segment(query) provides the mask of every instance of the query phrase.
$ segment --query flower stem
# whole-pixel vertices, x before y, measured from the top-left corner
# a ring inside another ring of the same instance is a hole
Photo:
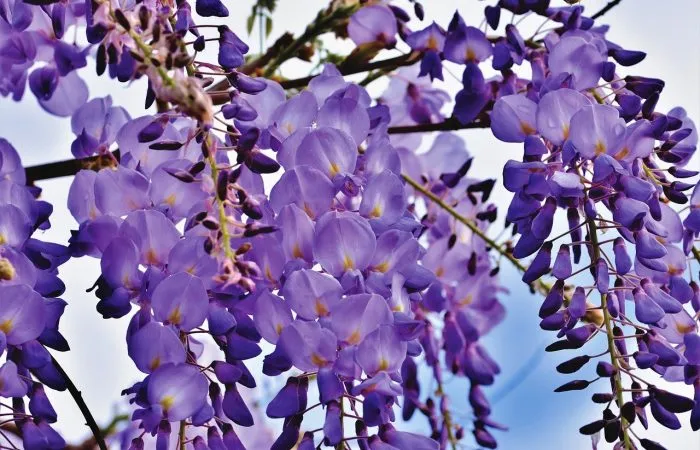
[[[620,411],[624,403],[624,394],[621,377],[620,364],[618,358],[616,357],[617,351],[614,341],[612,322],[610,314],[607,307],[607,294],[601,293],[601,307],[603,315],[603,322],[605,327],[608,347],[611,363],[616,370],[613,376],[613,381],[615,386],[616,402]],[[597,261],[601,255],[597,234],[597,227],[594,220],[588,220],[589,237],[593,254],[593,258]],[[621,416],[621,430],[625,450],[631,450],[631,445],[629,435],[627,430],[628,426],[627,420]]]
[[[100,450],[108,450],[100,428],[97,424],[91,412],[82,397],[81,392],[77,388],[71,379],[52,354],[51,358],[53,364],[66,383],[67,389],[84,417],[86,424],[90,429]]]

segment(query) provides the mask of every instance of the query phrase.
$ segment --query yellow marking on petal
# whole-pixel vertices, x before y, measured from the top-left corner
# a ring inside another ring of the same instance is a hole
[[[693,324],[681,324],[679,323],[675,325],[679,333],[684,334],[694,331],[695,327]]]
[[[95,208],[91,208],[88,214],[89,218],[93,220],[97,217],[97,212]]]
[[[344,257],[343,262],[343,270],[346,271],[354,269],[354,263],[352,259],[347,253]]]
[[[671,265],[669,265],[668,273],[671,275],[682,275],[685,271],[685,267],[675,267]]]
[[[6,239],[4,235],[2,234],[0,234],[0,245],[4,245],[6,243]]]
[[[528,123],[521,121],[520,124],[520,128],[523,133],[527,135],[533,134],[536,133],[536,129],[534,128]]]
[[[175,308],[169,315],[167,318],[167,321],[172,324],[177,325],[181,323],[182,317],[180,309],[180,305],[179,305],[175,307]]]
[[[303,259],[304,257],[303,253],[299,245],[300,244],[294,244],[294,246],[292,252],[292,256],[295,258]]]
[[[597,156],[606,153],[606,146],[602,141],[598,140],[596,143],[595,148],[595,155]]]
[[[385,371],[387,370],[389,366],[389,362],[384,358],[381,358],[380,361],[378,368],[379,371]]]
[[[147,264],[152,265],[157,265],[159,261],[156,253],[154,249],[149,249],[146,253],[146,260]]]
[[[311,207],[308,203],[304,202],[303,209],[307,215],[307,216],[313,220],[315,217],[315,215]]]
[[[472,303],[473,301],[473,295],[471,294],[469,294],[459,301],[459,305],[462,306],[466,306]]]
[[[443,276],[445,272],[444,268],[441,266],[440,266],[436,269],[435,274],[437,278],[438,276],[438,278]]]
[[[438,42],[436,38],[435,37],[431,35],[428,40],[427,45],[427,49],[433,50],[437,50],[438,48]]]
[[[391,308],[392,312],[402,312],[404,311],[404,307],[402,303],[398,303],[398,304],[394,306]]]
[[[164,397],[160,400],[160,405],[162,406],[163,410],[167,411],[174,404],[175,400],[174,396],[169,395]]]
[[[624,147],[622,150],[617,153],[614,157],[617,160],[621,160],[627,156],[630,152],[630,150],[628,147]]]
[[[193,265],[194,266],[189,266],[189,267],[185,269],[185,272],[189,273],[190,275],[194,275],[195,270],[195,266]]]
[[[476,57],[474,50],[471,48],[467,48],[466,56],[466,60],[469,61],[473,61],[477,58]]]
[[[156,370],[161,364],[160,356],[155,356],[151,361],[148,367],[152,371]]]
[[[570,127],[569,124],[564,124],[562,128],[562,132],[563,134],[564,140],[568,139],[570,131]]]
[[[655,236],[656,239],[659,243],[664,244],[666,243],[666,239],[663,237],[659,236]]]
[[[289,122],[287,122],[286,124],[285,122],[284,129],[290,134],[292,134],[294,130],[293,124]]]
[[[8,319],[0,323],[0,329],[3,333],[8,334],[13,328],[13,323],[12,319]]]
[[[176,198],[175,194],[170,194],[169,196],[164,199],[164,203],[172,207],[175,203],[176,202]]]
[[[275,281],[274,275],[273,277],[269,264],[268,266],[266,263],[265,270],[265,277],[270,281],[274,283]]]
[[[7,258],[0,258],[0,280],[11,280],[15,278],[16,274],[15,269],[11,263]]]
[[[280,335],[284,327],[283,324],[279,323],[278,322],[275,326],[275,330],[278,335]]]
[[[316,353],[311,354],[311,361],[314,365],[319,366],[323,366],[327,363],[326,359],[322,357]]]
[[[388,271],[389,267],[389,265],[387,261],[383,261],[383,262],[375,266],[374,265],[374,270],[379,272],[384,273]]]
[[[357,329],[348,337],[347,341],[349,344],[354,345],[358,344],[361,340],[361,335],[359,329]]]
[[[314,309],[317,315],[321,317],[327,316],[329,313],[329,311],[326,305],[322,302],[321,303],[321,299],[316,299],[315,302]]]
[[[382,216],[383,211],[381,207],[382,206],[378,204],[374,206],[374,208],[370,211],[369,216],[371,218],[378,218]]]
[[[335,163],[331,163],[330,166],[330,176],[333,177],[339,173],[340,173],[340,167]]]

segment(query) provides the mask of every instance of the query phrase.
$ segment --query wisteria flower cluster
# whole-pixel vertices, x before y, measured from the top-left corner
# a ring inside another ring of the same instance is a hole
[[[7,398],[8,444],[31,450],[66,448],[65,440],[50,425],[59,420],[43,389],[70,390],[94,436],[80,448],[235,450],[247,448],[401,450],[455,449],[467,439],[486,449],[498,447],[494,430],[508,430],[494,419],[485,390],[502,371],[482,339],[506,317],[499,274],[502,264],[513,264],[532,291],[541,293],[540,326],[558,337],[546,350],[580,352],[556,367],[561,374],[597,373],[559,386],[557,392],[585,389],[602,379],[591,399],[603,409],[600,418],[579,430],[623,450],[664,448],[637,429],[648,428],[648,415],[670,430],[682,427],[677,414],[690,412],[690,427],[700,429],[700,287],[688,275],[700,258],[700,190],[692,163],[699,138],[694,123],[680,106],[664,114],[656,110],[665,82],[627,72],[646,55],[613,43],[580,5],[551,6],[548,0],[502,0],[485,8],[482,24],[470,25],[456,12],[445,28],[437,23],[413,29],[424,17],[423,5],[413,0],[411,13],[387,1],[331,2],[297,38],[287,34],[257,56],[225,22],[230,7],[218,0],[162,2],[8,0],[0,4],[0,94],[20,100],[27,84],[47,113],[71,118],[72,152],[82,170],[44,175],[22,167],[17,150],[1,138],[0,289],[0,395]],[[98,259],[101,273],[91,288],[101,318],[128,320],[125,350],[143,377],[123,390],[126,424],[100,429],[70,378],[46,349],[69,350],[57,326],[65,306],[57,267],[71,258]],[[487,127],[499,141],[523,144],[522,158],[506,163],[499,181],[472,173],[473,154],[454,130]],[[57,175],[74,175],[66,205],[78,225],[64,245],[41,242],[31,235],[49,227],[50,207],[32,182]],[[124,84],[143,77],[148,82],[144,105],[152,111],[134,117],[108,97],[91,98],[77,72],[94,56],[96,71]],[[320,56],[318,74],[288,81],[277,72],[289,58],[312,59],[327,31],[351,40],[357,48],[343,60]],[[472,412],[456,411],[446,391],[447,376],[461,383]],[[434,84],[457,66],[462,72],[462,89],[452,95]],[[488,201],[498,182],[513,196],[506,209]],[[383,76],[390,77],[387,89],[375,99],[364,86]],[[693,398],[658,387],[659,380],[693,387]],[[527,40],[521,33],[528,15],[545,21]],[[402,428],[417,412],[426,418],[423,434]],[[255,441],[245,429],[273,431],[271,442]],[[409,52],[383,61],[374,56],[402,46]],[[275,10],[275,2],[259,0],[252,15]],[[603,341],[603,353],[581,352],[592,341]],[[67,40],[68,28],[81,32],[84,46]],[[356,84],[345,75],[363,72],[369,75]],[[269,399],[259,394],[260,386],[274,386]],[[523,16],[503,27],[501,15]],[[497,224],[511,232],[491,235]],[[424,143],[421,132],[439,132]],[[486,66],[498,75],[486,80]]]
[[[61,367],[57,365],[47,348],[62,352],[69,350],[69,344],[57,328],[67,302],[59,298],[66,288],[58,276],[58,267],[70,258],[67,247],[37,239],[34,233],[50,228],[51,205],[38,199],[39,190],[26,187],[24,170],[18,153],[7,140],[0,139],[0,253],[0,352],[6,359],[0,367],[0,396],[11,399],[11,405],[1,404],[9,411],[22,435],[25,448],[64,448],[65,442],[52,426],[57,420],[57,415],[46,393],[46,388],[61,391],[66,390],[68,382]]]

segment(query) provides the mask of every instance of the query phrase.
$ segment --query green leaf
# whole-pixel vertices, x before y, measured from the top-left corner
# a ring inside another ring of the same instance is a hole
[[[256,16],[254,13],[247,18],[246,26],[247,32],[250,35],[252,31],[254,24],[254,23]]]
[[[267,16],[266,19],[265,31],[266,37],[270,37],[269,36],[272,30],[273,25],[273,21],[271,17]]]

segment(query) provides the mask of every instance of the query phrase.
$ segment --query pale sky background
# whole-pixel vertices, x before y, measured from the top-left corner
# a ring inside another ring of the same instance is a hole
[[[504,285],[510,288],[511,294],[501,297],[509,316],[486,340],[488,349],[501,366],[502,373],[487,394],[495,400],[493,418],[509,426],[510,432],[496,434],[503,449],[586,450],[591,448],[590,440],[577,433],[579,426],[598,418],[599,409],[588,401],[593,389],[578,393],[553,394],[553,388],[572,378],[555,373],[554,367],[570,355],[545,354],[543,349],[555,336],[539,330],[537,314],[540,298],[529,295],[514,271],[504,266],[501,272]],[[599,22],[612,25],[607,38],[627,48],[647,51],[646,60],[624,72],[665,79],[666,85],[657,109],[664,111],[681,104],[697,122],[700,117],[700,69],[698,13],[700,9],[698,0],[625,0]],[[62,277],[68,288],[63,297],[68,303],[60,328],[72,347],[71,352],[55,355],[78,386],[100,424],[106,424],[117,410],[124,409],[119,393],[142,376],[127,356],[124,338],[128,319],[102,320],[95,309],[96,297],[84,292],[99,276],[99,265],[95,259],[81,258],[62,266]],[[70,157],[70,144],[73,139],[69,120],[52,117],[43,112],[29,92],[19,105],[0,98],[0,133],[18,149],[26,166]],[[521,147],[497,142],[487,130],[467,130],[460,133],[475,158],[471,174],[498,177],[505,160],[521,157]],[[135,117],[143,114],[144,82],[128,87],[104,77],[96,78],[92,64],[80,73],[88,82],[91,98],[111,94],[115,104],[123,106]],[[287,29],[298,35],[326,2],[322,0],[280,0],[269,43]],[[42,237],[48,240],[66,243],[71,228],[78,228],[64,205],[71,179],[41,182],[45,199],[54,205],[53,228]],[[425,0],[426,21],[413,27],[420,28],[435,20],[445,27],[457,7],[469,24],[479,26],[484,5],[496,2],[431,0]],[[58,427],[71,442],[79,442],[89,433],[69,395],[50,392],[50,396],[59,415]],[[684,431],[671,432],[654,425],[645,435],[662,442],[670,449],[700,449],[700,434],[689,431],[687,414],[683,414]],[[233,30],[244,30],[252,1],[224,0],[233,16],[226,21]],[[466,381],[458,380],[450,384],[454,408],[470,415],[466,400]],[[306,63],[290,63],[284,66],[284,74],[291,77],[305,75],[310,68]],[[493,198],[503,212],[507,206],[509,196],[499,184]],[[607,2],[584,0],[588,11],[597,11]],[[533,16],[524,22],[525,29],[534,30],[542,20]],[[455,93],[459,85],[446,73],[447,89]],[[249,41],[252,51],[257,51],[257,34],[255,30]],[[410,426],[425,427],[424,419],[419,416]],[[371,88],[372,95],[382,92],[381,82]],[[352,46],[346,42],[334,47],[347,50]],[[464,441],[467,448],[473,448],[469,435]],[[511,14],[504,12],[502,22],[509,20]],[[598,448],[610,448],[602,442]],[[461,78],[461,69],[454,74]]]

